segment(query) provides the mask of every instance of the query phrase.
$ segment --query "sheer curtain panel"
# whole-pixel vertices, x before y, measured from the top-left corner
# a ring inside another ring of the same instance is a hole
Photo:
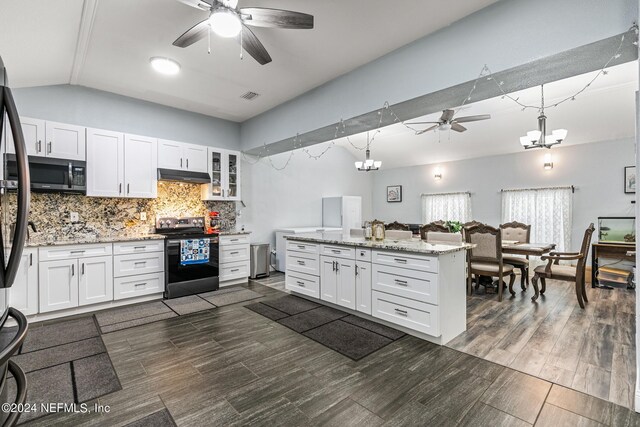
[[[463,223],[471,220],[471,207],[470,192],[459,193],[427,194],[422,195],[423,219],[424,224],[439,220],[450,221],[459,221]]]

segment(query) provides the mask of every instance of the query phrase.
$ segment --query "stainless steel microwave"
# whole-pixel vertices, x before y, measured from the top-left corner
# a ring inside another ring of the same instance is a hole
[[[50,158],[33,156],[28,157],[31,185],[31,190],[35,192],[61,192],[82,194],[86,194],[86,162],[82,161]],[[17,167],[15,154],[5,154],[6,158],[5,180],[10,181],[18,180]]]

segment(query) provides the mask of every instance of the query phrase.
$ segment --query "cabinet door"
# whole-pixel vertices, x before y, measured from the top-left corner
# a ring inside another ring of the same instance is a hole
[[[337,282],[336,259],[332,257],[321,256],[321,260],[320,271],[321,275],[320,286],[320,299],[337,304]]]
[[[372,296],[371,292],[372,286],[372,264],[368,262],[364,262],[356,261],[356,274],[355,278],[356,284],[356,310],[371,315],[371,300]]]
[[[197,172],[202,172],[206,173],[208,171],[208,167],[207,148],[202,146],[191,144],[185,144],[183,148],[183,156],[185,160],[185,169],[190,171]]]
[[[79,270],[79,306],[114,300],[113,299],[113,258],[109,256],[85,258],[78,260]]]
[[[38,268],[37,249],[33,248],[26,248],[23,252],[18,271],[13,285],[9,290],[9,305],[17,309],[27,316],[38,313]]]
[[[356,307],[356,288],[355,265],[355,260],[340,259],[336,259],[338,268],[337,275],[337,304],[354,310]]]
[[[124,156],[125,160],[124,174],[125,178],[125,187],[124,192],[127,197],[138,198],[155,198],[157,195],[157,139],[147,137],[125,134],[125,152]]]
[[[77,259],[70,259],[66,260],[39,262],[39,304],[41,313],[63,309],[77,307],[78,305],[78,276]]]
[[[179,142],[159,139],[158,142],[158,168],[172,169],[177,170],[184,169],[185,160],[183,158],[183,145],[185,144]]]
[[[223,191],[226,185],[226,181],[223,173],[226,167],[223,163],[227,163],[225,161],[224,150],[215,149],[209,148],[207,157],[209,172],[211,176],[211,183],[205,187],[207,190],[206,200],[224,200],[224,196]]]
[[[124,134],[116,132],[88,128],[87,131],[87,196],[114,197],[120,197],[124,196]]]
[[[72,125],[47,121],[45,126],[46,146],[46,157],[85,161],[85,150],[86,128],[79,126]]]
[[[20,120],[26,147],[28,155],[39,156],[45,156],[44,152],[45,148],[44,137],[45,139],[45,122],[44,120],[21,117]],[[14,142],[10,127],[7,122],[6,131],[6,153],[15,153]]]
[[[226,154],[227,159],[226,160],[226,186],[225,199],[238,201],[240,198],[240,152],[228,151]]]

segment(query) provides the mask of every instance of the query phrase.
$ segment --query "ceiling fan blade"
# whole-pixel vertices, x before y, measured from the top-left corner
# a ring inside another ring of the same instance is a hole
[[[405,123],[408,125],[413,125],[430,124],[438,124],[441,122],[435,121],[427,121],[425,122],[419,122]]]
[[[454,121],[458,123],[472,122],[475,121],[486,120],[491,118],[491,114],[484,114],[482,115],[467,116],[458,118],[457,117]]]
[[[308,14],[292,11],[266,8],[248,7],[239,10],[245,24],[256,27],[278,28],[299,29],[312,29],[314,26],[314,17]]]
[[[187,5],[201,10],[208,11],[210,10],[215,0],[176,0]]]
[[[457,132],[463,132],[467,130],[468,129],[461,125],[456,122],[453,122],[451,125],[451,130],[453,130]]]
[[[192,27],[175,40],[172,45],[184,48],[189,46],[205,37],[210,29],[209,20],[205,19]]]
[[[440,125],[435,125],[423,130],[416,133],[416,135],[420,135],[435,129]]]
[[[440,119],[440,121],[445,122],[449,122],[453,117],[455,113],[455,111],[450,109],[445,109],[447,110],[443,110],[443,113]]]
[[[243,24],[242,27],[242,45],[245,51],[255,59],[259,64],[264,65],[272,61],[272,59],[266,49],[263,45],[255,35],[247,26]],[[240,34],[236,38],[237,41],[240,42]]]

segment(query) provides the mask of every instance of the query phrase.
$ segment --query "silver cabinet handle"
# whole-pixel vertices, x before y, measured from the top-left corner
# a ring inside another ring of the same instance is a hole
[[[47,153],[50,154],[52,151],[52,143],[51,141],[49,142],[48,143]]]
[[[123,193],[122,192],[122,183],[119,183],[119,194]]]
[[[143,249],[143,250],[147,247],[145,246],[134,246],[133,250],[134,248],[134,250]]]
[[[302,287],[306,286],[305,285],[304,282],[300,281],[297,281],[296,284]]]
[[[396,308],[395,307],[395,312],[403,316],[407,316],[408,314],[408,312],[407,311]]]
[[[187,157],[186,162],[186,167],[188,170],[189,166],[189,160]]]
[[[134,266],[137,265],[144,265],[148,262],[146,261],[136,261],[135,263],[134,261]]]
[[[39,154],[42,150],[41,146],[42,141],[40,140],[38,140],[36,150]]]
[[[305,265],[305,262],[301,260],[297,260],[297,263],[300,265]]]
[[[134,287],[144,286],[146,285],[146,281],[145,283],[142,283],[134,284]]]
[[[31,252],[29,255],[29,265],[32,266],[33,264],[33,255]]]
[[[131,184],[127,183],[127,194],[131,193],[130,192],[130,185]]]
[[[341,250],[332,249],[332,251],[331,249],[332,253],[339,254],[341,253]]]
[[[359,274],[359,268],[356,264],[355,269],[355,275],[358,276]]]
[[[334,260],[332,263],[332,269],[335,273],[336,269],[336,263]]]
[[[234,251],[229,253],[232,255],[239,254],[239,252],[238,251]]]
[[[76,275],[75,274],[75,264],[71,264],[72,276]]]
[[[69,252],[72,254],[81,254],[85,253],[85,250],[73,250]]]
[[[339,264],[340,266],[339,262],[336,261],[336,271],[339,272]]]
[[[184,159],[180,158],[180,166],[182,169],[183,165],[183,160]]]
[[[394,258],[394,261],[399,263],[406,264],[407,262],[407,260],[406,259]]]
[[[296,246],[300,249],[304,249],[307,247],[303,245],[298,245]]]
[[[233,269],[229,270],[232,272],[236,272],[240,270],[236,268],[237,269]]]
[[[230,239],[231,242],[235,242],[239,240],[240,239],[235,238],[234,239]]]
[[[396,284],[403,286],[407,286],[408,284],[408,282],[403,280],[396,279],[394,280]]]
[[[81,274],[84,275],[85,273],[85,265],[86,264],[82,263],[81,268]]]

